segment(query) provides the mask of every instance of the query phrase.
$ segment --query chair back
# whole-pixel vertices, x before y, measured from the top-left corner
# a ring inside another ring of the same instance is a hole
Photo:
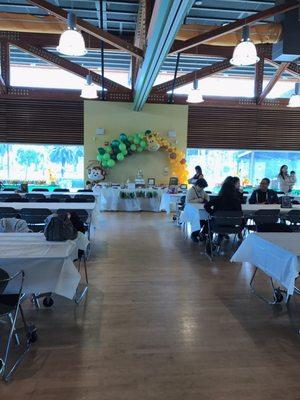
[[[25,198],[20,196],[18,197],[10,196],[6,198],[5,202],[28,202],[28,199]]]
[[[1,190],[8,192],[15,192],[17,188],[4,188]]]
[[[215,233],[227,234],[240,232],[243,229],[241,228],[243,221],[243,215],[242,211],[215,211],[211,216],[209,220],[210,230]]]
[[[27,193],[26,195],[25,193],[25,198],[29,200],[29,201],[36,202],[39,200],[41,201],[46,199],[46,196],[45,195],[40,193],[41,194],[35,193]]]
[[[45,219],[50,215],[51,215],[51,211],[48,209],[44,208],[38,209],[24,208],[20,210],[20,212],[21,218],[26,221],[29,226],[31,225],[40,224],[44,224]]]
[[[95,196],[91,195],[76,195],[75,194],[74,199],[77,199],[81,201],[91,202],[95,202]]]
[[[71,203],[85,203],[88,201],[83,197],[85,196],[78,196],[81,198],[70,197],[64,201]]]
[[[91,189],[78,189],[77,192],[80,193],[84,193],[85,192],[90,193],[94,191]]]
[[[32,192],[49,192],[49,189],[47,188],[34,188],[33,187]]]
[[[45,197],[45,199],[42,198],[37,200],[36,202],[40,202],[51,203],[57,202],[58,201],[54,198]]]
[[[265,209],[259,209],[261,210],[257,210],[254,214],[253,219],[256,225],[257,226],[263,224],[273,224],[278,222],[280,211],[279,209],[269,209],[263,210]]]
[[[23,289],[24,277],[25,275],[23,270],[18,271],[18,272],[11,276],[4,270],[1,267],[0,272],[0,295],[4,293],[6,290],[10,292],[12,288],[13,292],[13,293],[17,295],[17,297],[13,305],[15,309],[19,306]],[[5,306],[4,308],[0,314],[0,316],[8,314]],[[11,289],[7,289],[11,285]],[[2,303],[5,305],[5,302]],[[11,312],[11,310],[8,311]]]
[[[265,224],[258,225],[257,228],[257,232],[293,232],[293,229],[289,226],[283,223],[263,223]]]
[[[17,210],[16,210],[12,207],[0,207],[0,218],[16,218],[19,214]]]
[[[62,192],[60,193],[66,192],[70,192],[70,190],[68,189],[60,188],[56,188],[52,191],[55,192]]]
[[[56,200],[54,201],[60,202],[64,202],[71,197],[69,195],[59,194],[53,194],[49,197]]]
[[[300,210],[291,210],[285,215],[285,219],[293,224],[300,224]]]

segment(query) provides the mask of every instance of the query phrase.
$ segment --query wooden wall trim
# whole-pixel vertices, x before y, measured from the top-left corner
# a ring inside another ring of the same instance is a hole
[[[300,109],[268,109],[245,107],[245,106],[238,109],[233,107],[204,107],[193,105],[189,106],[188,121],[188,133],[187,146],[191,148],[242,149],[284,150],[300,150]]]
[[[83,144],[83,102],[71,101],[13,100],[0,99],[0,142],[5,143],[25,143],[48,144]]]

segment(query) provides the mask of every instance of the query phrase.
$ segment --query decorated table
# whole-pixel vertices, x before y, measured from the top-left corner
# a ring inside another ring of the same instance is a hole
[[[209,215],[205,210],[203,204],[187,203],[180,217],[180,223],[189,223],[191,226],[191,230],[192,232],[200,230],[200,220],[204,220],[208,219]],[[300,210],[300,205],[293,205],[293,208],[282,208],[277,204],[268,205],[260,204],[242,204],[242,210],[245,216],[249,218],[253,215],[255,211],[263,209],[264,210],[270,210],[279,209],[281,214],[286,213],[293,209]]]
[[[11,275],[21,270],[24,270],[25,276],[23,290],[25,294],[40,293],[55,293],[71,299],[73,299],[80,280],[80,275],[72,261],[77,258],[78,245],[76,241],[52,242],[46,241],[44,235],[39,233],[0,233],[0,262],[1,268]]]
[[[102,187],[100,193],[101,193],[99,202],[101,211],[148,211],[159,212],[160,208],[161,198],[163,191],[162,189],[123,189],[115,187],[106,188]]]
[[[281,284],[287,291],[287,295],[293,295],[295,287],[295,280],[298,278],[300,270],[300,233],[275,233],[253,233],[248,235],[231,259],[232,262],[237,262],[248,263],[258,268]]]

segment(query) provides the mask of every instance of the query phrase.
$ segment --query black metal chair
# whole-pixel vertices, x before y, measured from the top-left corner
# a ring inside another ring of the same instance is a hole
[[[50,210],[45,208],[38,209],[24,208],[20,210],[20,215],[22,219],[26,221],[28,226],[31,230],[35,232],[39,232],[43,230],[45,225],[45,220],[48,216],[52,214]]]
[[[67,201],[70,197],[69,195],[59,194],[53,194],[49,196],[51,197],[50,198],[57,200],[55,201],[58,202],[63,202]]]
[[[60,188],[56,188],[52,191],[55,192],[62,192],[60,193],[66,192],[70,192],[70,190],[68,189]]]
[[[16,190],[16,188],[3,188],[3,191],[8,192],[15,192]]]
[[[5,201],[6,202],[28,202],[28,198],[27,200],[26,198],[19,195],[12,195],[8,197],[7,197]]]
[[[90,239],[90,227],[89,214],[86,210],[82,209],[58,209],[57,211],[58,215],[60,213],[69,213],[76,212],[77,215],[80,220],[84,225],[88,234],[88,238]]]
[[[86,203],[87,201],[86,199],[82,198],[83,199],[72,197],[70,197],[65,200],[65,201],[69,203]],[[79,196],[82,197],[84,196]]]
[[[293,229],[289,226],[283,223],[265,223],[257,226],[257,232],[293,232]]]
[[[49,192],[49,189],[47,188],[36,188],[32,189],[32,192]]]
[[[278,222],[279,218],[280,210],[278,209],[262,209],[255,211],[255,212],[252,217],[254,224],[247,224],[246,227],[249,231],[255,231],[257,230],[259,225],[268,224],[275,224]]]
[[[300,210],[291,210],[286,214],[281,217],[282,220],[290,223],[289,227],[291,227],[293,231],[298,231],[300,227]]]
[[[3,356],[0,359],[0,374],[4,381],[8,381],[29,350],[31,344],[37,340],[37,334],[34,325],[28,325],[26,322],[23,311],[21,306],[21,302],[23,295],[24,272],[20,271],[10,277],[3,269],[0,269],[0,319],[6,319],[10,325],[10,328]],[[14,338],[18,347],[20,344],[20,340],[16,328],[16,324],[20,312],[26,335],[25,348],[13,363],[10,363],[10,354],[13,338]]]
[[[87,192],[88,193],[89,192],[90,193],[94,191],[91,189],[78,189],[77,191],[78,193],[82,193]]]
[[[77,199],[81,201],[91,202],[95,202],[95,196],[91,195],[76,195],[75,194],[74,199],[78,200]]]
[[[26,195],[25,193],[25,198],[29,200],[29,201],[36,202],[39,200],[39,201],[43,201],[47,198],[46,197],[44,194],[38,193],[40,194],[36,193],[27,193]]]
[[[221,238],[226,235],[234,234],[234,239],[232,244],[232,248],[233,248],[237,235],[241,235],[244,228],[244,220],[242,211],[216,211],[208,220],[208,232],[206,244],[206,252],[210,257],[212,261],[213,257],[213,253],[214,247],[216,247],[219,254],[221,246]],[[213,242],[213,237],[216,233],[218,236],[218,240],[216,246]]]
[[[12,207],[0,207],[0,218],[15,218],[19,216],[19,212]]]
[[[41,202],[45,203],[43,202],[48,203],[52,203],[57,202],[57,200],[53,198],[46,197],[45,199],[38,199],[37,202]]]

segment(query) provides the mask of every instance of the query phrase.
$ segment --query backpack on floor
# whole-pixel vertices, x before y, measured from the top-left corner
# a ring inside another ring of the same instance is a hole
[[[47,241],[59,241],[74,240],[77,236],[77,232],[70,220],[67,214],[53,214],[47,217],[45,221],[45,225],[44,234]]]

